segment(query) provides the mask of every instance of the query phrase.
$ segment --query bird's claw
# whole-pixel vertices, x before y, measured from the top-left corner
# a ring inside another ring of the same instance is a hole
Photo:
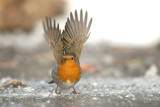
[[[58,94],[62,94],[56,90],[55,93]]]
[[[75,90],[71,92],[73,93],[71,94],[78,94]]]

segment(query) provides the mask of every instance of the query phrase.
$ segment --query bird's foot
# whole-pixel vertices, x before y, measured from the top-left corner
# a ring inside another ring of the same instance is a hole
[[[62,94],[56,90],[55,91],[56,94]]]
[[[72,94],[78,94],[80,93],[77,93],[74,87],[73,88]]]
[[[55,92],[57,94],[62,94],[56,90],[58,90],[58,86],[57,85]]]
[[[75,90],[71,92],[73,93],[71,94],[78,94]]]

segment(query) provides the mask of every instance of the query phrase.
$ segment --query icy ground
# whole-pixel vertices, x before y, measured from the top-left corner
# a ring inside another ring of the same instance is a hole
[[[80,62],[81,62],[84,75],[79,82],[74,88],[80,93],[76,95],[72,94],[71,95],[72,89],[66,91],[62,91],[60,95],[55,94],[54,91],[57,85],[52,85],[46,84],[51,80],[51,76],[49,70],[54,67],[56,61],[52,61],[53,57],[52,53],[49,49],[48,45],[38,45],[39,49],[32,49],[35,51],[27,52],[23,50],[16,51],[20,48],[10,48],[1,50],[0,55],[0,107],[65,107],[105,107],[131,107],[135,106],[144,107],[160,107],[160,53],[160,44],[156,47],[150,48],[133,48],[111,47],[106,44],[102,43],[103,44],[92,46],[94,45],[89,45],[84,47],[81,58]],[[4,87],[4,81],[6,81],[8,76],[14,79],[16,79],[11,82],[7,82],[11,85],[14,84],[22,84],[22,86],[17,88],[8,87]]]
[[[95,76],[93,77],[89,76],[91,77],[86,77],[82,78],[75,88],[80,93],[76,95],[70,93],[72,92],[72,89],[71,89],[67,91],[62,91],[60,95],[58,95],[54,93],[55,85],[50,85],[46,83],[48,82],[43,80],[41,81],[29,81],[27,87],[12,88],[2,89],[1,87],[0,94],[0,103],[1,107],[10,107],[8,106],[15,107],[53,107],[57,106],[68,107],[93,106],[95,107],[104,106],[111,107],[116,106],[121,107],[138,106],[149,107],[153,106],[156,107],[160,107],[160,79],[159,77],[149,78],[145,77],[131,78],[117,78],[111,77],[105,78],[97,77]]]

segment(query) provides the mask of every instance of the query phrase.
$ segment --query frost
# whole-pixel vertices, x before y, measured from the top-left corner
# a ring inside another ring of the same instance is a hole
[[[97,86],[97,82],[95,82],[94,81],[93,86]]]
[[[127,95],[126,96],[126,97],[130,97],[134,98],[136,96],[133,94],[129,94]]]
[[[98,89],[95,89],[92,91],[97,92],[98,92]]]
[[[98,100],[98,98],[96,97],[92,97],[92,100]]]
[[[122,99],[124,98],[120,95],[119,94],[118,98]]]
[[[50,100],[49,100],[47,101],[46,102],[46,103],[50,103]]]
[[[38,81],[30,81],[29,83],[30,85],[26,87],[12,88],[0,88],[0,104],[8,104],[13,107],[24,107],[29,105],[25,105],[25,102],[31,104],[28,106],[34,106],[34,103],[39,104],[38,106],[46,106],[46,104],[50,106],[54,106],[57,104],[59,104],[63,106],[67,106],[64,104],[71,105],[77,104],[80,106],[84,106],[87,104],[93,106],[104,106],[108,104],[122,106],[137,106],[137,104],[144,105],[147,103],[153,103],[154,106],[154,101],[158,101],[159,104],[160,102],[160,78],[148,78],[144,77],[134,78],[106,78],[94,77],[94,80],[91,76],[87,78],[83,79],[75,86],[75,88],[78,93],[79,94],[71,94],[73,90],[73,89],[63,91],[59,90],[62,94],[56,94],[54,91],[56,87],[56,85],[49,85],[45,83],[47,82],[40,80],[42,81],[36,82]],[[19,105],[18,106],[17,102],[20,101],[24,103]],[[6,105],[2,106],[3,107]]]
[[[23,91],[28,92],[34,92],[32,91],[36,90],[31,87],[25,87],[23,90]]]

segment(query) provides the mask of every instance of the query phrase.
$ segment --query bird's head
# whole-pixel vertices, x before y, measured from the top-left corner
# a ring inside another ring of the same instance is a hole
[[[73,61],[74,60],[74,56],[62,56],[62,62]]]

